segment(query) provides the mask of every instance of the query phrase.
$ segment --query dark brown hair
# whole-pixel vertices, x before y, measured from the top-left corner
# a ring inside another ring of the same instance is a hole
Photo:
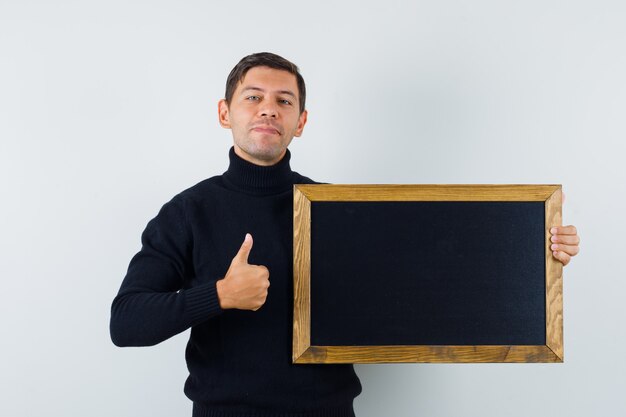
[[[262,52],[249,55],[241,59],[231,71],[226,81],[225,100],[229,106],[238,83],[244,78],[248,70],[254,67],[263,66],[286,71],[296,76],[299,96],[299,108],[300,114],[304,111],[305,107],[306,90],[304,80],[299,71],[298,67],[293,63],[278,55],[268,52]]]

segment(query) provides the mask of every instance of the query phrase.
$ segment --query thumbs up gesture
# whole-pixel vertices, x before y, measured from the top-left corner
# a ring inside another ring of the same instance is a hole
[[[217,282],[217,291],[221,309],[227,309],[232,308],[257,311],[264,304],[268,293],[269,284],[269,270],[264,265],[254,265],[248,264],[248,259],[253,243],[251,234],[246,234],[244,241],[238,252],[232,260],[229,268],[224,278]]]

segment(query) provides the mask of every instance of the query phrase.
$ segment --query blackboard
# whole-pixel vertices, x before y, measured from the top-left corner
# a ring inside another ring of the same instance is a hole
[[[294,193],[294,363],[466,362],[562,362],[562,300],[560,264],[552,258],[549,248],[549,227],[560,224],[560,185],[338,185],[295,185]]]

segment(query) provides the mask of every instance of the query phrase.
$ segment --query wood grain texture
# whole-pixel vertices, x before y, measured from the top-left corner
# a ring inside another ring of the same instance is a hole
[[[371,363],[515,363],[538,362],[560,362],[560,358],[549,348],[543,345],[519,346],[436,346],[425,345],[404,346],[394,345],[390,346],[310,346],[294,363],[324,363],[328,364],[349,363],[358,363],[362,364]]]
[[[310,345],[310,234],[311,204],[304,194],[300,192],[296,186],[294,186],[294,206],[294,223],[293,228],[294,232],[293,247],[294,299],[293,334],[292,338],[293,342],[292,357],[294,362],[303,354]]]
[[[386,184],[382,185],[370,184],[322,184],[320,185],[297,185],[298,189],[306,196],[309,201],[546,201],[559,185],[452,185],[418,184]]]
[[[495,362],[508,363],[537,362],[563,362],[562,264],[553,258],[550,248],[550,227],[561,224],[561,185],[418,185],[414,184],[390,185],[358,185],[336,184],[304,185],[298,183],[294,188],[294,291],[293,350],[292,359],[294,363],[400,363],[411,362],[434,363],[474,363]],[[428,345],[400,346],[310,346],[310,322],[311,208],[311,201],[545,201],[546,293],[546,345],[523,345],[439,346]]]
[[[550,246],[552,242],[550,241],[551,235],[550,230],[552,226],[562,226],[562,191],[560,186],[545,202],[546,259],[546,345],[563,361],[564,352],[563,345],[563,283],[562,276],[563,264],[554,258]]]

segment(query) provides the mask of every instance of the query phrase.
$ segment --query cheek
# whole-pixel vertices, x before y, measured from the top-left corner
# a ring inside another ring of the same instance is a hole
[[[240,113],[239,113],[235,115],[231,115],[231,125],[234,129],[239,130],[245,130],[246,128],[249,124],[249,119]]]

